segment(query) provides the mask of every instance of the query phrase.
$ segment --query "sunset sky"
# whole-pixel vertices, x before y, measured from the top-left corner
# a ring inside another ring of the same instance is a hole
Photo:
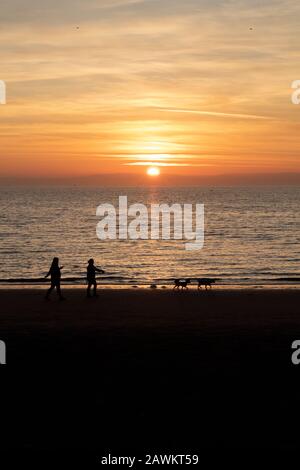
[[[108,173],[145,173],[149,166],[160,166],[160,174],[199,175],[299,172],[300,130],[300,107],[291,103],[291,83],[300,77],[299,57],[300,3],[295,0],[227,0],[8,0],[1,2],[0,19],[0,39],[1,57],[0,78],[7,84],[7,105],[0,105],[0,172],[2,177],[54,177]]]

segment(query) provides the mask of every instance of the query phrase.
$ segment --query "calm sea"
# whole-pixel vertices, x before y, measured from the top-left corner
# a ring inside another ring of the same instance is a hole
[[[46,274],[53,256],[59,256],[65,282],[80,283],[85,274],[87,260],[92,256],[98,265],[103,267],[107,273],[101,278],[104,284],[168,284],[174,277],[212,277],[220,279],[218,284],[255,284],[289,283],[288,279],[300,277],[299,217],[300,199],[300,188],[294,187],[176,188],[81,188],[77,187],[53,188],[36,188],[6,187],[0,189],[1,202],[0,221],[0,253],[1,257],[0,280],[37,280]],[[96,207],[105,202],[117,205],[119,195],[127,195],[129,203],[182,203],[205,203],[205,242],[203,250],[192,252],[185,250],[183,242],[146,240],[134,241],[99,241],[96,236]]]

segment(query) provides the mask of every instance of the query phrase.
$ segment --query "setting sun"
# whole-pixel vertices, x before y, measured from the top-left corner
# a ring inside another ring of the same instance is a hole
[[[149,167],[147,170],[147,174],[150,176],[156,176],[160,175],[160,171],[159,168],[155,167]]]

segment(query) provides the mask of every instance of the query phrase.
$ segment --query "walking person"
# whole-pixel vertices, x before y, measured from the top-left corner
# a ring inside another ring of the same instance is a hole
[[[87,290],[87,298],[91,297],[91,288],[93,285],[93,296],[97,298],[97,289],[96,272],[100,273],[104,273],[105,272],[101,269],[97,268],[94,264],[94,259],[89,259],[87,269],[87,281],[88,285]]]
[[[61,274],[61,270],[64,268],[59,266],[59,259],[58,257],[54,257],[50,268],[49,271],[45,277],[46,278],[50,276],[51,276],[51,285],[47,292],[45,299],[48,300],[51,293],[54,288],[56,288],[57,294],[58,295],[60,300],[64,300],[64,298],[62,295],[60,286]]]

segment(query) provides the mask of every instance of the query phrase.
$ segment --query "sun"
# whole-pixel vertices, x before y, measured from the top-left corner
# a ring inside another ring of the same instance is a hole
[[[152,166],[147,168],[147,175],[152,176],[159,176],[160,174],[160,169],[158,167]]]

